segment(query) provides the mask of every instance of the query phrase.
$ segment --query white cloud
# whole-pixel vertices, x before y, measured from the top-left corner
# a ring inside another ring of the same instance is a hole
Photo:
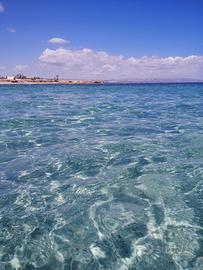
[[[15,28],[8,27],[5,29],[9,32],[14,33],[16,32],[16,29]]]
[[[45,67],[49,73],[55,65],[53,70],[57,68],[58,73],[65,77],[75,77],[91,79],[97,78],[106,79],[135,79],[158,78],[202,78],[201,73],[203,70],[203,56],[198,56],[194,55],[183,57],[179,56],[171,57],[158,57],[154,56],[150,57],[145,56],[140,58],[132,57],[126,58],[122,56],[115,56],[102,51],[95,51],[86,48],[79,50],[59,48],[54,50],[46,48],[39,57],[40,62],[45,64]]]
[[[0,1],[0,13],[2,13],[6,10],[5,9],[2,3]]]
[[[69,41],[62,38],[54,37],[56,38],[52,38],[48,40],[49,43],[54,44],[62,44],[60,45],[65,44],[69,43]]]
[[[5,66],[0,66],[0,70],[2,71],[7,69],[6,68]]]
[[[23,71],[27,69],[28,67],[28,65],[22,65],[20,64],[15,66],[15,70],[21,72],[19,71]]]

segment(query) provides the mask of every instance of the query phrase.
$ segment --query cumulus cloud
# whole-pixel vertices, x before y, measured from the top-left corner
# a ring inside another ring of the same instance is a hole
[[[0,13],[2,13],[6,10],[5,9],[3,5],[1,1],[0,4]]]
[[[15,28],[8,27],[5,29],[9,32],[14,33],[16,32],[16,29]]]
[[[28,67],[28,65],[22,65],[20,64],[15,66],[15,70],[21,72],[19,71],[23,71],[27,69]]]
[[[154,56],[150,57],[145,56],[140,58],[134,57],[125,58],[125,57],[121,55],[115,56],[103,51],[95,51],[87,48],[74,50],[74,49],[57,48],[55,50],[47,48],[42,53],[39,58],[40,62],[44,64],[47,70],[56,69],[58,73],[65,77],[77,77],[91,79],[97,78],[106,79],[134,79],[157,78],[198,78],[202,79],[201,75],[203,70],[203,56],[198,56],[194,55],[183,57],[179,56],[161,57]]]
[[[61,45],[69,43],[69,41],[62,38],[55,37],[48,40],[48,42],[52,44],[56,44],[60,45],[61,43]]]

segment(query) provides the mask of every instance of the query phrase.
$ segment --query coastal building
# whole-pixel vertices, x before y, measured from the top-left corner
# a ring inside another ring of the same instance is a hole
[[[7,80],[14,80],[15,78],[15,76],[7,76]]]

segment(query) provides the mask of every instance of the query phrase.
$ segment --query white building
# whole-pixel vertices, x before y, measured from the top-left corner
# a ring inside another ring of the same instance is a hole
[[[7,76],[7,80],[14,80],[15,77],[13,76]]]

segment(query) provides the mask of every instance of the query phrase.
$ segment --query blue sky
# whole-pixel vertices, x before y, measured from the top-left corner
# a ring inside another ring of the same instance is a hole
[[[122,78],[131,79],[139,77],[165,77],[176,78],[181,77],[202,78],[203,68],[203,0],[197,0],[114,0],[60,0],[56,1],[46,0],[0,0],[0,74],[14,74],[19,71],[28,74],[50,77],[57,73],[63,77],[70,77],[115,79]]]

